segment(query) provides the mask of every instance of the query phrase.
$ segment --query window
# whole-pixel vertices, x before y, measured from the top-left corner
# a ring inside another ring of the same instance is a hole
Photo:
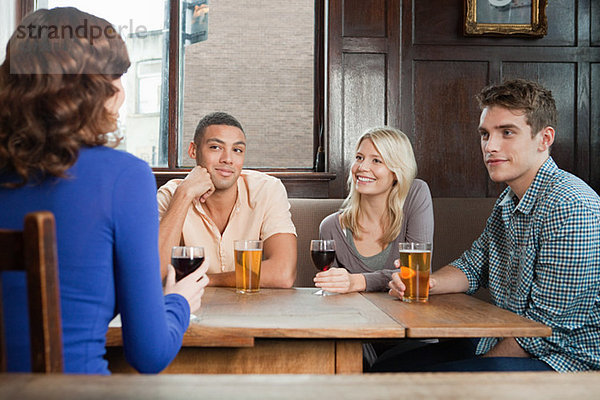
[[[245,166],[253,169],[312,171],[316,143],[315,134],[322,119],[322,102],[316,105],[315,81],[322,73],[315,74],[315,42],[315,13],[319,14],[321,1],[307,0],[258,0],[144,0],[91,2],[87,0],[37,0],[36,8],[72,6],[102,17],[113,23],[126,41],[133,66],[122,79],[126,89],[127,99],[120,113],[120,133],[126,138],[119,147],[149,162],[151,166],[172,169],[191,167],[194,161],[187,157],[187,148],[199,119],[210,111],[226,111],[238,118],[244,127],[248,138],[248,149]],[[178,28],[178,32],[169,31],[169,27]]]
[[[287,167],[312,168],[313,141],[314,7],[314,0],[270,0],[266,1],[244,0],[209,0],[208,33],[204,39],[193,44],[182,43],[180,52],[182,61],[182,95],[183,99],[179,140],[182,151],[177,165],[192,166],[194,161],[188,157],[185,151],[192,138],[198,120],[209,111],[225,111],[239,119],[246,132],[248,143],[245,165],[249,167],[278,168]]]
[[[6,53],[6,44],[10,38],[15,28],[14,21],[15,23],[16,3],[7,2],[2,4],[2,13],[0,13],[0,63],[4,61]]]
[[[151,114],[160,112],[161,84],[161,74],[162,64],[161,60],[149,60],[138,62],[136,68],[137,89],[136,93],[137,109],[137,114]]]

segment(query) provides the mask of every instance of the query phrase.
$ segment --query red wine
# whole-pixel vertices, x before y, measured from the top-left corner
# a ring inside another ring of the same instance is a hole
[[[333,262],[335,257],[335,250],[327,251],[316,251],[312,250],[311,253],[311,257],[313,262],[317,269],[322,271],[326,271],[330,266]]]
[[[187,257],[183,258],[173,257],[171,259],[171,263],[174,267],[176,271],[176,281],[178,281],[191,273],[197,269],[204,261],[204,257],[197,257],[191,258]]]

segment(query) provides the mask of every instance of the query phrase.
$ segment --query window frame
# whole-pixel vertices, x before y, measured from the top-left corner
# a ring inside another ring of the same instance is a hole
[[[179,74],[180,68],[180,0],[170,0],[169,15],[169,21],[168,82],[168,95],[167,150],[168,156],[167,167],[159,167],[153,168],[154,172],[159,172],[163,175],[187,173],[190,169],[178,166],[178,150],[180,91],[180,78]],[[324,60],[325,40],[325,0],[315,0],[315,39],[314,47],[315,51],[314,64],[314,87],[313,96],[314,100],[313,123],[313,152],[312,156],[313,168],[258,168],[264,172],[278,172],[283,173],[300,172],[304,173],[311,172],[324,172],[325,168],[320,167],[321,171],[317,171],[316,158],[319,147],[324,148],[326,126],[324,122],[325,108],[324,94],[325,66]]]

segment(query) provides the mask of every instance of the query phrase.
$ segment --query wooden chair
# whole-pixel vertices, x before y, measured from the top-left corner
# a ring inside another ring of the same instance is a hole
[[[61,317],[56,243],[55,222],[53,214],[47,211],[31,212],[25,216],[24,231],[0,229],[0,271],[15,270],[26,270],[29,311],[32,372],[55,373],[63,372],[62,329]],[[2,307],[0,307],[0,370],[6,372],[6,350],[4,323],[2,316]],[[2,302],[2,296],[0,292],[0,306]]]

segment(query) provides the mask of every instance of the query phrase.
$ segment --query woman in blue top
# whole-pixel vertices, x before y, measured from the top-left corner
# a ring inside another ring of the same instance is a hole
[[[147,164],[131,155],[105,147],[108,132],[115,131],[119,108],[125,100],[120,78],[130,65],[124,42],[107,21],[73,8],[59,8],[51,10],[39,10],[27,16],[9,41],[6,58],[0,70],[0,228],[22,229],[24,215],[34,210],[50,210],[56,217],[65,373],[109,374],[105,353],[105,337],[109,322],[117,313],[121,314],[125,356],[132,366],[141,372],[158,372],[167,366],[177,353],[190,320],[190,311],[200,307],[201,298],[208,280],[203,267],[176,283],[172,266],[163,289],[160,278],[158,247],[158,221],[155,180]],[[10,321],[7,342],[8,370],[27,370],[29,366],[26,296],[23,274],[7,273],[2,276],[5,316]]]

